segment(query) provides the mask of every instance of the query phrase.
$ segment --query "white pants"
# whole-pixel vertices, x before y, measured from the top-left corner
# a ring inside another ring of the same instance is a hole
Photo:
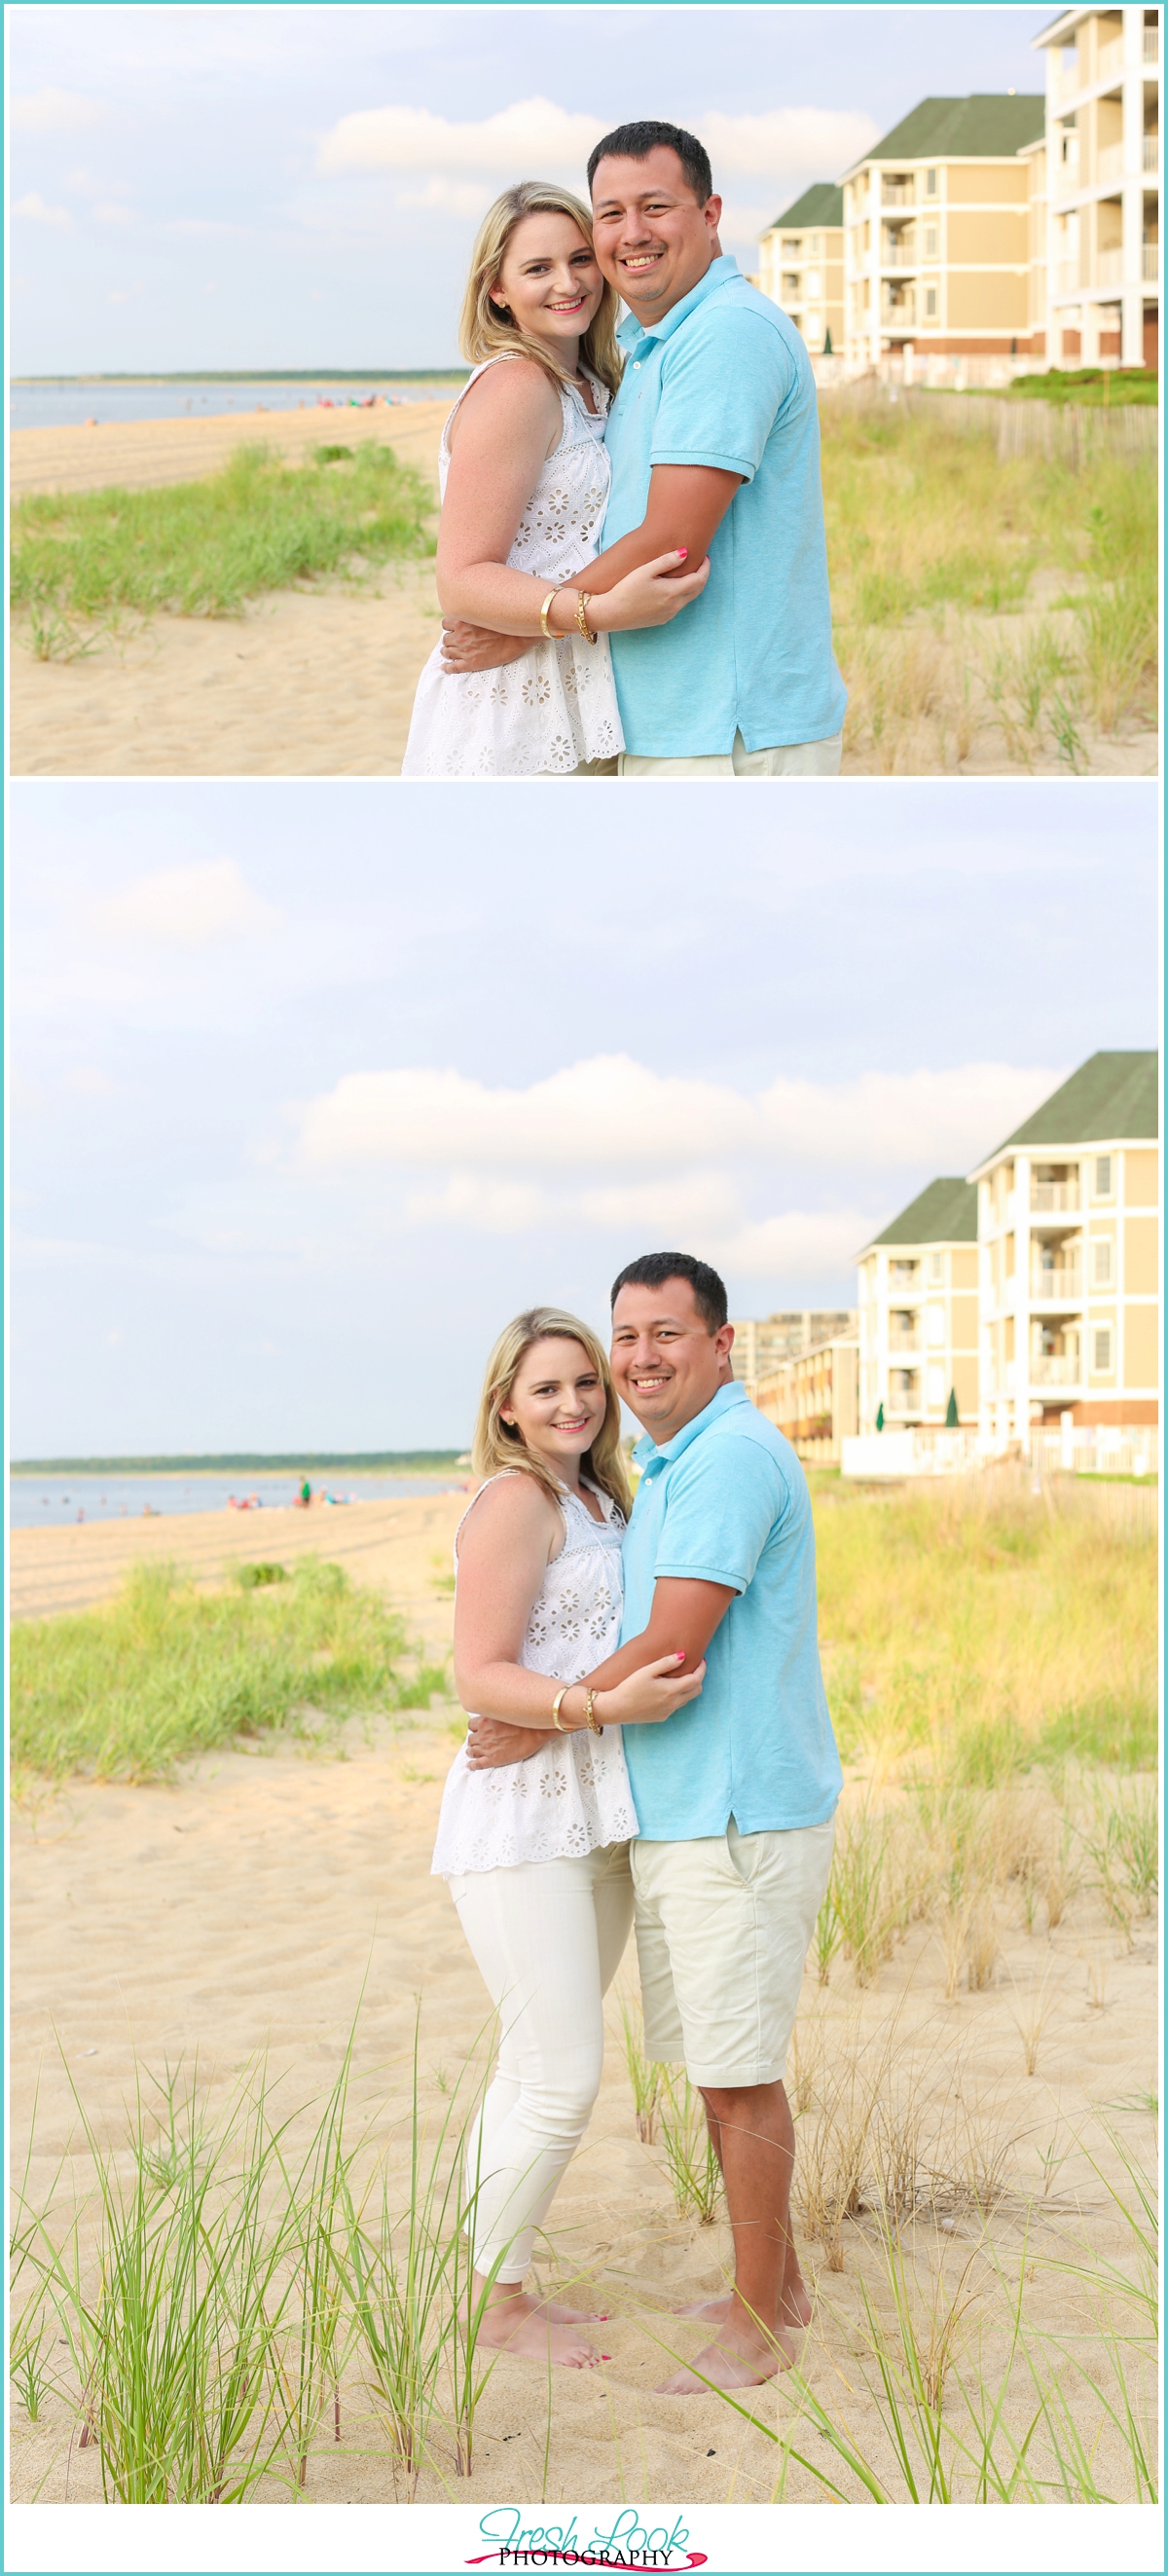
[[[619,760],[620,777],[728,777],[839,776],[843,734],[817,741],[748,751],[738,731],[731,753],[677,757],[656,757],[622,753]]]
[[[627,1842],[590,1853],[451,1877],[449,1884],[466,1937],[501,2021],[498,2064],[467,2152],[467,2192],[471,2200],[475,2266],[505,2282],[522,2281],[530,2264],[534,2233],[545,2217],[562,2174],[586,2129],[600,2083],[604,2041],[602,1999],[618,1967],[632,1922],[633,1894]]]

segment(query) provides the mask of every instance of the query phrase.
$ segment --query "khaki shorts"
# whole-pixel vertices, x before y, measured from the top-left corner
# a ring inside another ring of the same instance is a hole
[[[658,757],[621,753],[618,773],[623,777],[726,777],[839,776],[842,750],[842,734],[812,742],[747,751],[740,731],[730,752],[718,755],[697,755],[686,757]]]
[[[835,1820],[814,1827],[740,1835],[732,1818],[724,1835],[670,1843],[636,1839],[631,1848],[646,2054],[653,2060],[684,2063],[692,2083],[725,2088],[781,2082],[800,1995],[804,1963],[831,1872]]]

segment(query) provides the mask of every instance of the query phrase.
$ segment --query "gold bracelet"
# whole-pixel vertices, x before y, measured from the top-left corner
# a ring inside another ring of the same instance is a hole
[[[595,1689],[589,1688],[586,1695],[586,1724],[589,1730],[598,1736],[604,1732],[603,1727],[594,1714],[594,1706],[596,1695]]]
[[[545,640],[557,640],[552,637],[547,621],[550,610],[558,593],[558,587],[550,592],[544,600],[540,610],[540,629]]]
[[[588,627],[585,612],[592,595],[585,591],[577,591],[576,624],[583,637],[594,646],[598,640],[598,635]]]
[[[553,1702],[551,1715],[552,1725],[559,1732],[569,1731],[564,1728],[560,1713],[562,1703],[572,1685],[565,1685],[558,1692]]]

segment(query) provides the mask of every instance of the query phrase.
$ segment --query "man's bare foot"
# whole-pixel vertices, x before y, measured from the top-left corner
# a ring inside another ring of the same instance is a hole
[[[665,2394],[704,2394],[709,2383],[729,2389],[762,2384],[781,2370],[792,2367],[796,2356],[782,2327],[769,2337],[726,2329],[718,2340],[700,2350],[692,2368],[681,2368],[655,2392]]]
[[[479,2339],[488,2346],[503,2349],[545,2365],[549,2362],[571,2368],[588,2369],[610,2356],[599,2354],[577,2330],[575,2323],[554,2322],[544,2310],[522,2292],[519,2297],[496,2302],[486,2309],[479,2330]]]
[[[727,2293],[720,2296],[707,2299],[696,2299],[680,2306],[672,2312],[681,2317],[704,2318],[719,2324],[729,2319],[734,2309],[733,2293]]]
[[[812,2313],[812,2301],[801,2275],[797,2274],[785,2282],[780,2302],[781,2323],[790,2331],[801,2331],[810,2324]]]
[[[780,2324],[785,2333],[792,2336],[801,2334],[810,2322],[812,2311],[811,2300],[800,2278],[796,2283],[784,2288],[780,2304]],[[735,2302],[732,2292],[719,2297],[689,2302],[672,2311],[679,2316],[703,2318],[717,2324],[727,2322],[735,2312]]]

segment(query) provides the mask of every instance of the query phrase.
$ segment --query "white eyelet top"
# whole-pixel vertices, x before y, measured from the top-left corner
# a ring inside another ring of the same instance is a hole
[[[598,1736],[587,1730],[569,1732],[520,1762],[473,1773],[468,1769],[465,1744],[459,1749],[445,1784],[431,1873],[446,1877],[580,1854],[634,1837],[639,1831],[618,1726],[610,1725]],[[520,1667],[547,1675],[551,1684],[570,1683],[596,1668],[618,1643],[623,1600],[621,1550],[625,1521],[609,1497],[599,1494],[605,1520],[597,1524],[579,1498],[565,1492],[561,1498],[566,1534],[562,1550],[549,1564],[517,1657]]]
[[[521,657],[498,669],[468,674],[444,673],[436,646],[419,679],[401,774],[405,777],[484,777],[571,773],[581,762],[619,755],[623,742],[607,634],[591,645],[575,634],[561,639],[537,640]],[[507,559],[509,566],[558,586],[580,574],[597,555],[610,484],[610,462],[603,442],[609,399],[606,387],[586,370],[597,410],[590,412],[577,385],[560,385],[562,436],[553,454],[542,466]],[[438,479],[444,497],[450,462],[449,429],[460,403],[485,366],[475,368],[443,428]],[[484,363],[505,363],[508,352]]]

